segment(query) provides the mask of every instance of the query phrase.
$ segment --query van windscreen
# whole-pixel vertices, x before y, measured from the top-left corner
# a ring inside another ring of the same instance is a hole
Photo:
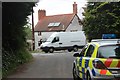
[[[49,37],[46,42],[51,42],[52,41],[54,37]]]

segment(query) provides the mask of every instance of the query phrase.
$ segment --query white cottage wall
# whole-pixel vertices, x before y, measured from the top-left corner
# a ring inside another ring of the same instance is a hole
[[[78,18],[79,17],[75,16],[70,24],[66,30],[66,32],[78,31],[82,31],[82,25],[79,25]]]
[[[35,39],[35,50],[39,48],[38,41],[40,41],[41,37],[42,36],[38,35],[38,32],[36,32],[34,33]]]

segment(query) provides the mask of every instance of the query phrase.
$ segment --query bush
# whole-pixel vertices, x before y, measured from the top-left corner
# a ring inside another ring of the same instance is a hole
[[[2,53],[3,51],[2,58],[2,62],[3,60],[2,67],[2,71],[3,77],[5,77],[10,73],[15,70],[18,66],[27,62],[31,60],[32,59],[32,55],[26,50],[20,50],[15,52],[15,55],[14,53],[11,49],[11,51],[5,51],[3,48]]]

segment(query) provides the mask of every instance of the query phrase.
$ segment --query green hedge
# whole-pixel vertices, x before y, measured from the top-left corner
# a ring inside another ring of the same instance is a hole
[[[2,77],[6,77],[9,73],[13,72],[18,66],[31,60],[32,59],[32,55],[26,50],[25,49],[23,50],[16,51],[15,54],[12,50],[8,52],[3,49],[2,52],[3,52],[2,57]]]

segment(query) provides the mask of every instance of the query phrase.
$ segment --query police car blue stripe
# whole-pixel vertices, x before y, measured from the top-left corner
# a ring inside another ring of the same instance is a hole
[[[82,79],[85,79],[85,74],[84,76],[85,71],[84,67],[83,69],[82,67]]]
[[[80,57],[79,64],[80,67],[82,64],[82,57]]]
[[[93,68],[92,71],[93,76],[96,76],[95,71]]]
[[[89,63],[89,62],[88,58],[86,61],[85,59],[85,68],[87,68]]]

